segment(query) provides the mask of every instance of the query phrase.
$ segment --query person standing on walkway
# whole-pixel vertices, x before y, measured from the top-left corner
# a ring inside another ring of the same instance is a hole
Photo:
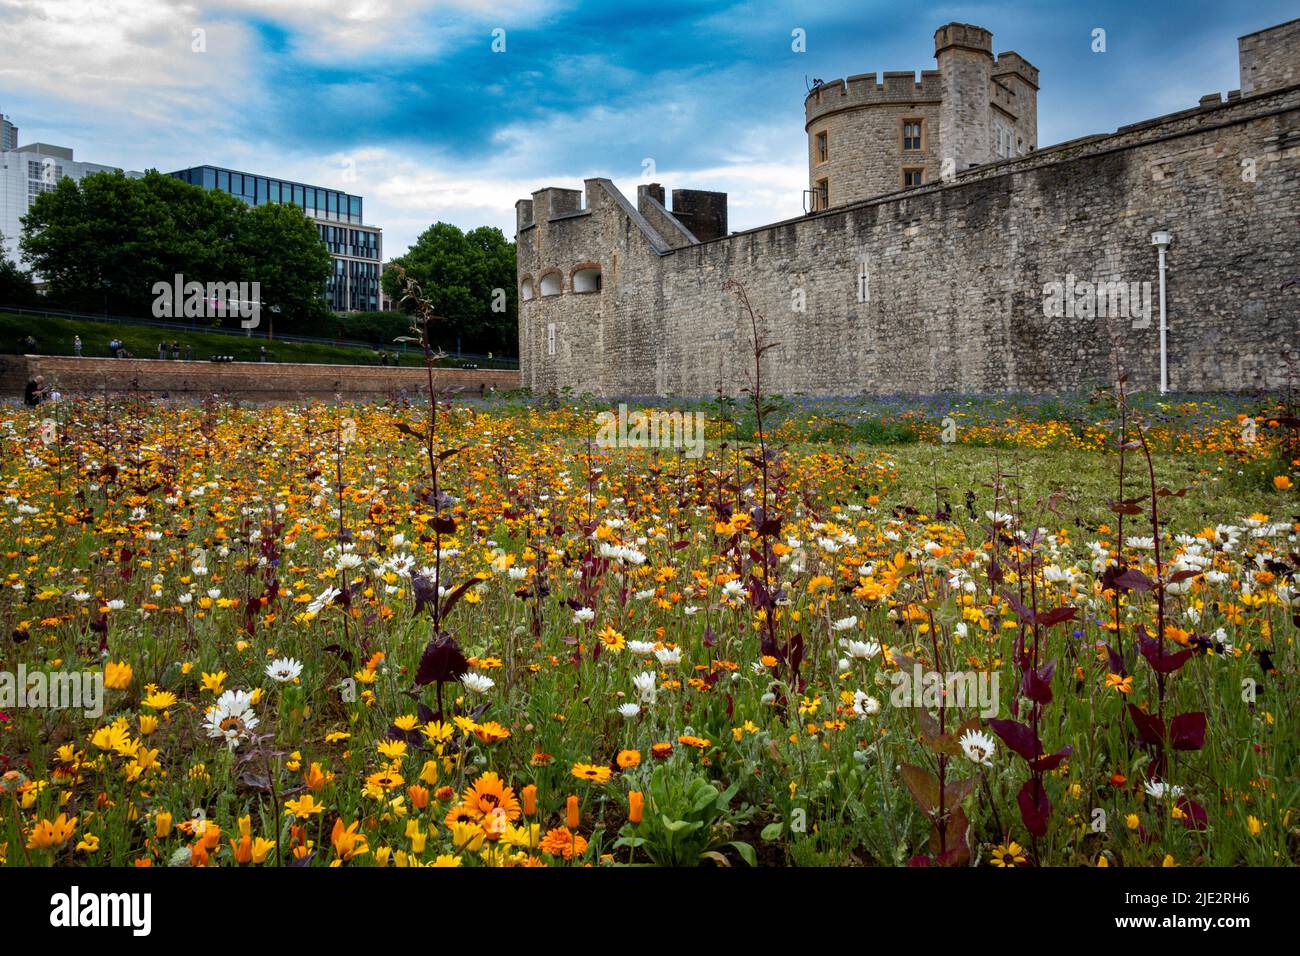
[[[77,334],[74,338],[73,348],[75,357],[82,357],[82,341]]]

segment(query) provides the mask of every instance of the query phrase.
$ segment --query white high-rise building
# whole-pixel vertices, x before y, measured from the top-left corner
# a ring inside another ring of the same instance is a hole
[[[75,161],[72,149],[43,143],[34,143],[0,151],[0,233],[4,234],[3,255],[22,266],[19,248],[22,217],[26,215],[32,202],[40,193],[53,190],[60,179],[67,177],[77,180],[94,173],[118,171],[118,167]],[[140,172],[126,172],[128,176],[135,178],[142,176]]]

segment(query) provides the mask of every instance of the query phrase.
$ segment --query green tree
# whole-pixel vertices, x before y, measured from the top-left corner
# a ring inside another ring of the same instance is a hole
[[[266,307],[276,306],[282,329],[307,327],[325,316],[323,293],[331,259],[317,229],[299,209],[276,204],[252,208],[224,192],[203,189],[152,170],[136,180],[117,172],[95,174],[76,181],[65,177],[50,191],[37,196],[23,222],[22,248],[24,260],[49,283],[49,299],[65,307],[145,316],[151,314],[156,282],[172,284],[176,275],[202,283],[259,282]]]
[[[272,203],[249,209],[235,244],[244,262],[243,277],[245,281],[259,283],[263,307],[261,321],[269,333],[277,323],[282,330],[316,328],[329,314],[322,291],[332,268],[332,259],[319,234],[318,227],[298,208],[287,204]]]
[[[495,227],[480,227],[465,233],[453,224],[438,222],[426,229],[404,256],[395,259],[421,286],[424,294],[433,304],[435,312],[446,320],[438,329],[444,340],[435,344],[454,351],[458,338],[463,351],[508,354],[516,353],[518,313],[515,246]],[[391,269],[381,278],[385,292],[396,301],[403,294]]]
[[[0,304],[22,306],[34,304],[37,298],[30,274],[21,269],[4,254],[3,249],[4,236],[0,233]]]
[[[91,175],[79,182],[68,178],[61,179],[52,190],[38,195],[23,220],[23,233],[20,242],[24,260],[48,283],[48,296],[59,304],[77,308],[108,308],[109,298],[137,309],[149,294],[145,279],[161,271],[141,242],[145,216],[145,198],[142,190],[120,172]]]

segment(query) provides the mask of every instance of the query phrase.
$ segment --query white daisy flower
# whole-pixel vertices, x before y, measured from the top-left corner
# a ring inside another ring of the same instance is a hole
[[[252,695],[246,691],[226,690],[207,711],[205,724],[209,737],[223,739],[232,750],[258,725],[259,721],[252,711]]]
[[[472,671],[466,673],[461,679],[462,684],[466,689],[478,694],[485,693],[495,686],[495,681],[485,675]]]
[[[302,671],[303,666],[301,662],[289,657],[282,657],[274,660],[267,665],[265,672],[271,679],[281,683],[289,683],[298,678]]]
[[[959,739],[959,743],[966,757],[977,765],[991,766],[996,747],[993,738],[986,733],[970,729]]]

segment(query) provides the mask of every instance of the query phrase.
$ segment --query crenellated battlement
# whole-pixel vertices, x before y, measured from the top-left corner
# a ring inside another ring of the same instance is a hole
[[[1036,92],[1039,88],[1039,70],[1017,53],[1009,51],[998,54],[991,73],[994,80],[1001,79],[1016,78],[1029,85]]]
[[[882,104],[895,105],[915,103],[937,102],[942,94],[941,75],[937,70],[921,71],[919,81],[915,71],[887,71],[879,81],[876,73],[859,74],[825,83],[810,92],[805,99],[805,117],[807,123],[827,114],[848,108],[856,108]]]

